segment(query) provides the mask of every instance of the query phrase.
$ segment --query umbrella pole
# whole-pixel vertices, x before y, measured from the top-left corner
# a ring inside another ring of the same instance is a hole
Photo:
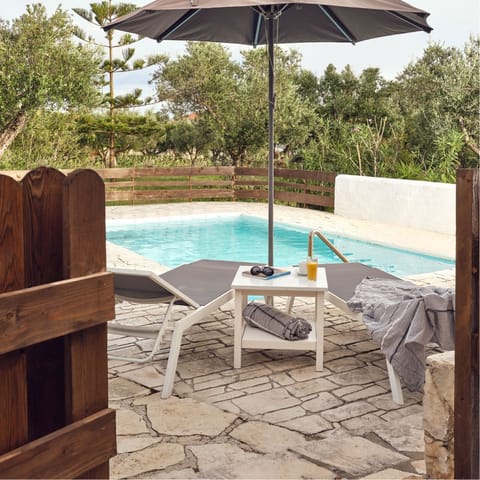
[[[274,20],[273,15],[267,15],[268,33],[268,63],[269,69],[268,74],[268,105],[269,109],[268,114],[268,264],[274,266],[274,232],[273,228],[274,222],[274,137],[274,104],[275,100],[274,91],[275,87],[274,70]]]

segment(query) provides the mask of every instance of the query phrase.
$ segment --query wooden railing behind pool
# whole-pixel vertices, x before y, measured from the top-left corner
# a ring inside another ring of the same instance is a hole
[[[267,168],[258,168],[226,166],[222,167],[116,168],[95,170],[105,181],[107,203],[150,203],[204,201],[209,200],[266,202],[268,198]],[[336,173],[284,168],[275,170],[275,201],[298,207],[334,207],[334,192]],[[3,171],[2,173],[19,180],[25,175],[26,171]]]
[[[102,179],[92,170],[79,170],[66,175],[52,168],[40,168],[30,172],[19,182],[0,174],[0,478],[109,478],[108,460],[116,453],[115,426],[115,412],[108,407],[107,358],[107,321],[115,317],[112,274],[106,272],[104,186]]]

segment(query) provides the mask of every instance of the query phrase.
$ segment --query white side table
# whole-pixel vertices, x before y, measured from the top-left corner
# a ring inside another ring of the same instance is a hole
[[[316,371],[323,370],[324,309],[325,294],[327,290],[327,281],[324,268],[318,268],[317,281],[309,281],[306,276],[298,275],[296,269],[292,269],[292,274],[269,280],[259,279],[254,277],[243,275],[243,271],[248,271],[252,266],[240,266],[232,283],[235,300],[234,343],[234,368],[241,368],[241,348],[266,349],[302,350],[316,350]],[[304,340],[285,340],[260,329],[249,326],[243,319],[242,313],[243,309],[248,302],[248,295],[306,297],[315,297],[315,322],[308,338]]]

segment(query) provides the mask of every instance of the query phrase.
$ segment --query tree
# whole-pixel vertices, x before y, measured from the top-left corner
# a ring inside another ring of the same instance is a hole
[[[88,153],[81,147],[78,130],[77,113],[39,109],[29,115],[29,120],[26,126],[19,134],[0,160],[0,169],[18,169],[29,170],[41,165],[46,165],[60,169],[67,168],[79,168],[92,166]]]
[[[117,153],[139,152],[148,152],[156,149],[158,142],[165,138],[167,130],[167,124],[164,119],[150,112],[144,115],[128,112],[117,113],[116,142],[116,149]],[[88,147],[96,158],[100,158],[105,164],[109,156],[109,130],[110,122],[108,118],[104,115],[92,113],[87,113],[79,117],[77,124],[80,137],[79,143],[83,146]]]
[[[186,53],[175,60],[167,60],[160,64],[153,76],[159,100],[164,101],[168,110],[173,114],[174,118],[181,120],[193,113],[198,117],[194,124],[205,132],[210,131],[209,137],[211,141],[210,148],[218,152],[227,150],[234,163],[239,162],[245,150],[245,142],[232,139],[239,131],[238,124],[243,117],[241,110],[241,90],[239,80],[241,73],[240,66],[231,60],[229,52],[221,45],[212,43],[188,42],[186,48]]]
[[[160,55],[152,55],[145,58],[134,58],[135,50],[129,46],[139,41],[141,37],[124,34],[116,41],[114,37],[115,31],[110,29],[105,36],[107,43],[103,44],[97,43],[93,37],[86,35],[84,31],[77,27],[75,33],[78,38],[93,45],[96,45],[107,51],[107,58],[100,63],[100,72],[108,78],[106,83],[108,90],[104,102],[108,105],[110,122],[104,124],[108,131],[108,153],[105,164],[109,167],[116,167],[116,135],[118,128],[123,128],[122,126],[118,127],[119,118],[116,114],[117,110],[122,109],[150,105],[155,100],[150,97],[142,99],[142,89],[137,89],[122,96],[115,96],[115,74],[129,72],[146,68],[154,65],[165,57]],[[134,4],[126,3],[112,4],[110,0],[97,3],[90,3],[90,10],[75,7],[73,11],[85,20],[98,27],[102,27],[110,23],[117,18],[131,12],[137,8]],[[121,48],[121,58],[114,58],[114,50]]]
[[[416,153],[416,162],[425,164],[425,169],[432,171],[433,179],[455,182],[455,172],[458,167],[479,166],[479,152],[480,120],[478,115],[480,104],[480,84],[479,51],[480,39],[472,37],[466,44],[463,50],[453,47],[445,47],[439,44],[433,44],[426,48],[421,58],[408,66],[397,78],[395,93],[395,98],[405,122],[408,139],[408,148]]]
[[[192,42],[187,44],[186,54],[173,61],[165,61],[154,74],[158,95],[176,117],[182,118],[193,112],[198,116],[195,124],[210,140],[210,149],[216,162],[223,163],[227,160],[231,165],[242,165],[253,162],[259,156],[261,165],[265,165],[267,157],[259,154],[266,152],[267,142],[268,106],[267,102],[268,84],[268,75],[266,48],[250,49],[243,52],[243,63],[231,61],[229,52],[221,45],[209,43]],[[296,82],[301,76],[300,58],[297,52],[286,52],[276,47],[276,143],[283,145],[285,155],[291,155],[308,136],[313,123],[314,111],[309,100],[298,94],[299,86]]]
[[[76,45],[71,40],[73,27],[66,13],[59,9],[48,19],[45,7],[39,4],[28,5],[25,14],[12,22],[0,22],[0,158],[25,127],[31,115],[40,109],[57,110],[64,110],[98,103],[98,92],[97,88],[98,74],[97,66],[99,58],[95,50]]]

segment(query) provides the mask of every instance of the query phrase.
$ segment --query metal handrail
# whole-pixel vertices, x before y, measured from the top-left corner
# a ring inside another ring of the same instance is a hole
[[[313,230],[309,232],[308,245],[308,257],[313,257],[313,239],[314,235],[318,236],[344,263],[348,263],[349,261],[319,230]]]

